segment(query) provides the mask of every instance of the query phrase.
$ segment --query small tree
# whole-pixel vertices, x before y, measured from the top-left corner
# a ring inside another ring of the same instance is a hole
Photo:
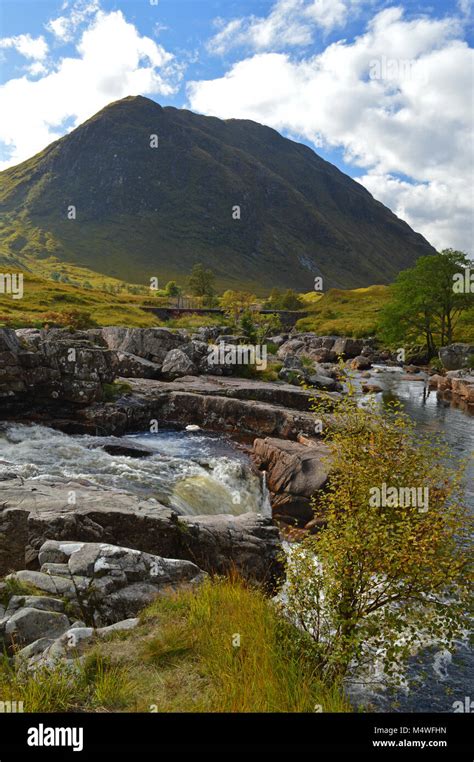
[[[165,289],[165,294],[169,299],[176,298],[178,305],[179,306],[181,294],[182,294],[182,289],[173,279],[166,284]]]
[[[294,289],[288,289],[283,293],[276,288],[271,291],[268,301],[264,305],[264,309],[287,310],[301,310],[304,306],[304,301]]]
[[[228,290],[220,297],[219,302],[221,307],[235,326],[238,324],[239,318],[244,312],[249,310],[250,306],[256,301],[256,296],[248,292]]]
[[[202,263],[194,265],[188,283],[190,292],[195,296],[202,298],[204,303],[212,303],[215,293],[215,289],[214,284],[215,280],[215,276],[212,270],[205,268]]]
[[[331,419],[332,433],[326,434],[331,460],[331,478],[329,491],[319,496],[314,510],[326,523],[321,531],[293,547],[287,573],[287,613],[312,637],[317,664],[322,674],[332,680],[347,677],[379,659],[388,677],[396,684],[402,679],[404,665],[414,650],[431,641],[451,651],[466,624],[465,611],[469,593],[468,520],[460,485],[461,472],[442,443],[415,435],[414,426],[396,406],[387,413],[358,408],[349,396],[336,410]],[[428,506],[407,505],[406,492],[404,499],[372,500],[384,484],[399,490],[419,488],[428,490]],[[321,409],[317,414],[323,421],[326,415]]]
[[[453,331],[461,312],[474,304],[474,294],[455,293],[453,277],[470,263],[464,253],[448,249],[438,254],[420,257],[414,267],[400,272],[391,288],[392,299],[382,311],[380,325],[382,338],[391,343],[403,341],[416,343],[422,338],[431,357],[436,354],[437,347],[453,341]]]

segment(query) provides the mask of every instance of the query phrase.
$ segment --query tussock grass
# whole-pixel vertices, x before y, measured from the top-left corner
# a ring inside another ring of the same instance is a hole
[[[215,579],[207,581],[197,589],[182,590],[158,598],[142,612],[139,626],[133,631],[116,633],[96,643],[72,672],[61,665],[32,674],[10,665],[6,659],[0,663],[0,692],[4,700],[23,700],[26,712],[79,711],[204,712],[334,712],[352,711],[338,686],[327,686],[318,679],[308,644],[303,635],[280,616],[272,602],[260,590],[249,587],[238,579]]]
[[[307,331],[314,331],[320,335],[337,335],[350,336],[358,338],[376,334],[381,309],[390,300],[388,286],[377,285],[369,287],[349,290],[331,289],[311,305],[309,309],[311,314],[299,320],[296,326],[298,330]]]

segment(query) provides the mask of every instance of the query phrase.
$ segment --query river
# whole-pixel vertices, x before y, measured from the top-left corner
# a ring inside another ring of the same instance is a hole
[[[474,419],[466,412],[438,398],[435,390],[427,390],[427,377],[423,374],[417,374],[408,379],[398,368],[387,368],[375,366],[370,381],[384,390],[375,396],[375,401],[381,405],[395,399],[400,402],[404,410],[416,423],[417,430],[425,434],[442,435],[452,450],[466,465],[464,480],[466,501],[474,514]],[[459,642],[456,654],[452,656],[433,648],[420,655],[416,664],[414,660],[410,670],[411,675],[416,674],[419,679],[418,685],[407,692],[397,692],[394,696],[384,692],[373,692],[365,686],[354,687],[350,692],[353,700],[373,704],[374,708],[385,711],[393,710],[411,712],[433,711],[438,712],[453,712],[453,702],[459,701],[464,702],[466,697],[474,697],[474,652],[464,643]],[[358,390],[363,379],[356,375],[354,382]],[[360,397],[361,401],[374,398],[373,394]]]
[[[152,454],[144,458],[109,454],[97,446],[97,438],[85,436],[70,436],[42,426],[11,424],[0,435],[0,479],[16,473],[19,477],[37,480],[76,481],[114,489],[124,489],[137,495],[154,498],[183,514],[243,513],[249,511],[270,515],[268,492],[259,475],[252,467],[247,453],[227,436],[203,431],[180,431],[165,428],[157,433],[140,433],[128,435],[124,439],[151,450]],[[417,688],[391,696],[385,691],[372,692],[366,684],[350,688],[350,695],[354,703],[380,710],[451,712],[455,701],[463,701],[473,692],[474,655],[460,642],[457,654],[453,658],[434,649],[421,655],[421,665],[411,667],[411,672],[423,676]],[[391,399],[398,399],[421,432],[443,436],[460,459],[466,459],[474,450],[474,420],[466,413],[438,399],[435,391],[428,392],[425,377],[420,374],[407,380],[398,369],[373,369],[371,381],[383,388],[383,393],[375,395],[359,395],[360,405],[370,399],[381,405]],[[474,464],[472,457],[466,469],[465,482],[467,501],[474,512]],[[363,379],[356,375],[354,383],[359,390]]]

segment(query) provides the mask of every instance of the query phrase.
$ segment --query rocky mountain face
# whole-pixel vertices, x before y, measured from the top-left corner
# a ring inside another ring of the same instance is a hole
[[[400,269],[412,266],[417,257],[434,252],[429,243],[375,199],[364,188],[304,145],[285,139],[274,130],[251,121],[215,119],[158,104],[141,96],[118,100],[28,161],[0,173],[0,208],[4,221],[0,229],[0,259],[17,265],[50,256],[133,282],[148,283],[150,278],[183,280],[197,261],[215,270],[220,287],[244,287],[264,293],[275,287],[312,291],[316,274],[323,277],[323,286],[349,288],[390,282]]]

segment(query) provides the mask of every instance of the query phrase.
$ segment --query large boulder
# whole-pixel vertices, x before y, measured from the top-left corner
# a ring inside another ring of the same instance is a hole
[[[69,628],[70,624],[68,617],[62,613],[33,608],[27,606],[21,608],[8,618],[4,627],[4,637],[7,643],[14,645],[25,646],[43,637],[49,637],[54,638],[59,636]]]
[[[198,370],[196,366],[185,351],[181,349],[171,349],[166,355],[163,362],[162,370],[162,374],[165,379],[172,380],[182,376],[197,375]]]
[[[345,359],[350,358],[354,358],[360,356],[363,346],[363,341],[361,340],[343,337],[338,337],[334,343],[332,349],[338,356],[342,355]]]
[[[268,437],[264,439],[258,438],[253,443],[253,458],[259,468],[267,472],[267,484],[272,496],[273,515],[287,522],[303,525],[313,518],[311,499],[319,490],[324,489],[328,483],[331,461],[329,448],[322,442],[311,441],[310,445]]]
[[[161,377],[161,365],[129,353],[118,351],[113,354],[112,365],[115,376],[119,376],[125,378],[144,378],[157,379]]]
[[[49,540],[40,549],[41,568],[39,572],[21,571],[9,575],[7,579],[33,584],[40,590],[50,593],[52,587],[88,616],[90,625],[103,626],[134,616],[158,595],[182,585],[194,585],[204,581],[205,573],[189,560],[164,558],[137,550],[103,543],[91,543]],[[26,607],[14,613],[5,624],[5,634],[11,638],[16,637],[26,645],[43,636],[58,637],[70,627],[69,619],[63,614]],[[49,629],[42,624],[50,621]]]
[[[370,359],[366,356],[361,354],[357,356],[351,361],[350,366],[352,370],[367,370],[372,367],[372,363]]]
[[[329,391],[337,391],[342,389],[342,385],[336,380],[332,377],[324,375],[320,373],[315,373],[308,376],[308,385],[314,388]]]
[[[439,357],[444,367],[448,370],[456,370],[470,367],[474,357],[474,346],[466,343],[455,343],[439,349]]]
[[[187,343],[187,337],[179,332],[174,332],[165,328],[136,328],[106,327],[102,330],[102,336],[109,349],[137,356],[161,365],[169,351]]]
[[[87,405],[102,399],[103,393],[103,384],[112,382],[114,376],[111,353],[102,346],[97,346],[85,332],[71,332],[65,329],[37,330],[20,330],[17,335],[9,329],[0,329],[0,396],[8,398],[10,402],[18,401],[28,405],[33,401],[41,406],[61,401]]]

